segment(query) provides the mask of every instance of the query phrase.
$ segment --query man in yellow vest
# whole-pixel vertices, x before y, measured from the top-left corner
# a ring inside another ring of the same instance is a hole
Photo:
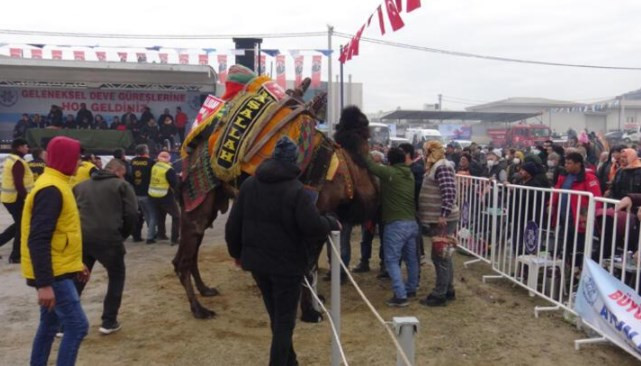
[[[24,205],[24,213],[21,224],[24,235],[21,245],[22,255],[21,268],[28,285],[35,287],[40,307],[40,323],[33,343],[31,355],[31,365],[46,365],[54,338],[59,328],[64,328],[64,335],[58,351],[57,365],[74,365],[79,347],[88,330],[88,321],[80,303],[74,280],[87,282],[89,273],[82,261],[82,235],[80,217],[75,199],[69,184],[70,179],[77,167],[80,153],[80,145],[78,141],[65,137],[59,136],[49,141],[47,149],[48,157],[46,169],[26,198]]]
[[[94,154],[86,153],[82,156],[81,161],[75,174],[71,178],[71,183],[72,187],[76,185],[89,179],[94,174],[99,170],[95,163],[96,158],[95,158]]]
[[[34,179],[34,183],[42,173],[43,174],[46,163],[46,152],[41,148],[35,148],[31,150],[32,160],[27,163],[32,172]]]
[[[29,149],[27,142],[21,138],[17,138],[12,143],[11,153],[5,158],[2,176],[2,183],[0,195],[0,200],[10,213],[14,221],[4,232],[0,234],[0,245],[3,245],[13,238],[13,247],[9,259],[9,263],[20,263],[20,251],[21,231],[20,224],[22,216],[25,198],[30,190],[33,188],[34,181],[32,173],[23,157],[28,153]]]
[[[171,158],[168,152],[164,151],[158,154],[157,163],[153,165],[151,172],[151,176],[148,194],[152,203],[160,217],[166,217],[162,213],[169,214],[172,218],[171,241],[171,245],[177,244],[179,236],[180,214],[175,195],[176,190],[178,183],[178,179],[176,174],[170,163]]]

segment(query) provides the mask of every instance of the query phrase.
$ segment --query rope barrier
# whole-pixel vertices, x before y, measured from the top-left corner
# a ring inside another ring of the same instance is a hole
[[[348,366],[348,363],[341,344],[339,336],[336,330],[335,325],[331,316],[329,312],[324,305],[308,281],[306,276],[303,276],[305,282],[305,286],[309,289],[312,295],[328,318],[333,335],[337,342],[339,349],[340,354],[344,364]]]
[[[345,273],[352,284],[367,306],[377,319],[383,326],[392,340],[404,363],[408,366],[412,366],[412,365],[404,351],[398,342],[395,335],[387,324],[387,323],[380,315],[375,308],[367,298],[355,281],[352,276],[348,269],[340,258],[340,254],[336,248],[331,236],[329,236],[329,242],[332,249],[339,259],[340,265],[345,271]]]

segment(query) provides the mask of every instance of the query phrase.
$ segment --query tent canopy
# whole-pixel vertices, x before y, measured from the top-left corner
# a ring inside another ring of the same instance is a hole
[[[211,93],[215,92],[217,73],[208,65],[186,65],[164,64],[134,63],[106,62],[6,58],[0,57],[0,86],[58,87],[82,88],[166,90],[185,90]]]

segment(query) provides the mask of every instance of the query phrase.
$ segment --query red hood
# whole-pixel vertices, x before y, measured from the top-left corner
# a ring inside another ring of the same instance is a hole
[[[80,143],[76,140],[68,137],[59,136],[52,139],[47,146],[47,166],[69,176],[73,175],[77,166],[80,155],[81,147]]]

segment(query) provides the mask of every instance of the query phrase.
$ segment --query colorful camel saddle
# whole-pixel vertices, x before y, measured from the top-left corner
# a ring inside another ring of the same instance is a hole
[[[327,171],[332,163],[332,155],[326,152],[330,143],[316,128],[316,117],[300,99],[288,95],[276,83],[266,76],[256,76],[245,68],[234,65],[230,70],[227,93],[221,98],[210,96],[203,104],[196,120],[181,149],[181,154],[184,161],[182,178],[184,203],[186,211],[191,211],[203,201],[207,193],[222,182],[233,184],[243,173],[253,175],[256,169],[266,158],[270,157],[279,138],[286,135],[294,141],[299,148],[299,156],[298,165],[316,182],[320,181],[321,169]],[[320,159],[311,171],[307,169],[315,155]]]

